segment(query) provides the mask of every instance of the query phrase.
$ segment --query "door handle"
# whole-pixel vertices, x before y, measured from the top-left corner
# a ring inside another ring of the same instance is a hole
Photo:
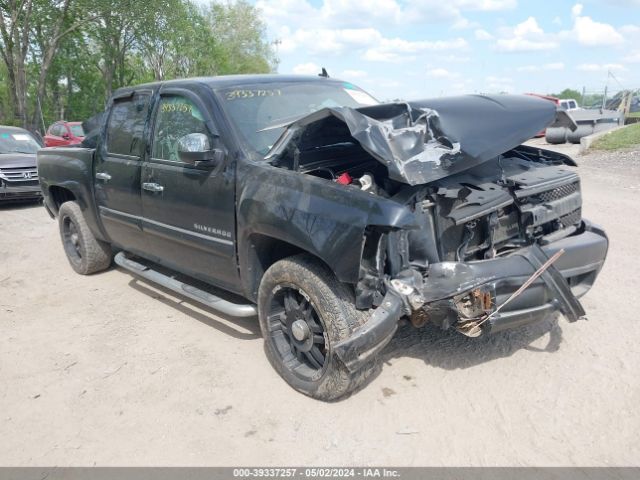
[[[163,186],[156,183],[143,183],[142,186],[143,189],[152,192],[161,192],[165,189],[164,188]]]
[[[109,181],[112,177],[108,173],[104,172],[97,172],[95,176],[97,180],[98,179],[100,180]]]

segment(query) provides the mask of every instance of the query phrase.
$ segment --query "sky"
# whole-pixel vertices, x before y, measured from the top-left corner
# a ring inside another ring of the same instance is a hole
[[[467,93],[525,92],[556,93],[566,88],[600,93],[607,84],[610,91],[622,88],[640,88],[640,0],[565,1],[493,0],[256,0],[254,5],[261,10],[269,40],[276,42],[280,73],[317,74],[325,66],[330,76],[357,84],[381,100],[422,98]]]

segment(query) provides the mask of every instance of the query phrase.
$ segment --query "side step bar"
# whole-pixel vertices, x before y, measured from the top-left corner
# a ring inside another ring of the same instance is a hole
[[[132,260],[126,257],[125,253],[121,251],[115,255],[114,260],[117,265],[143,278],[189,298],[227,315],[237,317],[249,317],[257,315],[257,310],[255,306],[251,304],[236,304],[228,301],[190,285],[179,281]]]

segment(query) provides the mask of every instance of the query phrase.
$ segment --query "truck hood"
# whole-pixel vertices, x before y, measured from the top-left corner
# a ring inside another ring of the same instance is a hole
[[[36,167],[36,154],[6,153],[8,154],[0,154],[0,168],[13,168],[32,167]]]
[[[496,96],[467,95],[461,96],[400,103],[390,103],[355,109],[347,107],[325,108],[291,122],[265,158],[273,162],[290,149],[305,151],[356,142],[373,157],[387,166],[390,178],[411,185],[428,183],[473,167],[517,147],[549,125],[564,125],[574,130],[576,125],[567,114],[548,101],[524,95],[502,95]]]

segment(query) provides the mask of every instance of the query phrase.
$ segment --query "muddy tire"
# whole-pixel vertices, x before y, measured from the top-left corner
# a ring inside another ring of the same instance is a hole
[[[333,352],[333,345],[346,338],[369,318],[367,314],[355,308],[354,295],[348,287],[338,281],[325,266],[306,255],[298,255],[277,262],[266,271],[260,284],[258,301],[260,326],[264,340],[267,357],[276,371],[291,387],[313,398],[329,401],[344,397],[362,385],[377,366],[374,360],[355,372],[350,372]]]
[[[72,268],[79,274],[86,275],[107,269],[110,265],[112,260],[112,253],[110,247],[107,243],[97,240],[91,232],[77,203],[73,201],[62,203],[58,217],[60,233],[65,252]]]

